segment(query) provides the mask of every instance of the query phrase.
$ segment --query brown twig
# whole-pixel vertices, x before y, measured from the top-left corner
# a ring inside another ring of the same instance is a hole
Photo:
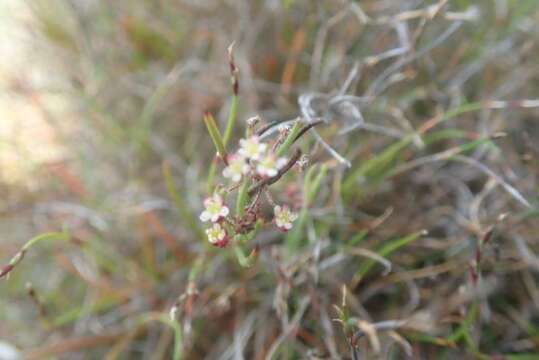
[[[275,176],[266,178],[253,185],[248,191],[249,196],[252,196],[258,192],[263,188],[267,186],[271,185],[276,182],[287,172],[291,169],[301,156],[302,152],[298,148],[293,155],[284,167],[279,170]]]
[[[13,257],[8,264],[0,268],[0,279],[1,279],[7,276],[24,257],[26,253],[26,250],[22,249],[24,250],[21,250],[14,256]]]
[[[228,48],[228,59],[231,77],[232,90],[234,95],[234,96],[238,96],[239,92],[239,88],[238,73],[239,71],[235,63],[234,55],[233,54],[233,50],[235,43],[232,43]]]
[[[261,136],[266,132],[272,128],[287,121],[274,121],[272,122],[267,124],[258,129],[255,134],[258,136]]]
[[[308,124],[308,125],[301,129],[294,139],[293,142],[297,141],[297,140],[313,127],[325,122],[324,120],[318,120],[313,122]]]

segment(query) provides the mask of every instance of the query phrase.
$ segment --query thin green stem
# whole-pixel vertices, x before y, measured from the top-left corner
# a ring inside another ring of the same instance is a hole
[[[244,179],[237,196],[236,209],[236,214],[240,217],[244,215],[245,211],[245,207],[249,198],[248,193],[249,183],[249,179]]]
[[[283,156],[290,147],[294,142],[301,129],[302,126],[301,121],[297,120],[291,130],[284,142],[278,147],[277,152],[277,156]]]
[[[237,119],[238,97],[237,95],[233,95],[228,118],[227,124],[223,138],[223,143],[225,147],[226,147],[232,135],[235,124]]]

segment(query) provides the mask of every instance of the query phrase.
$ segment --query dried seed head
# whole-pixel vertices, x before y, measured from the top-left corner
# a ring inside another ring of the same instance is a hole
[[[249,128],[253,128],[258,124],[261,122],[261,118],[257,115],[251,117],[246,120],[247,125]]]
[[[477,264],[475,260],[471,260],[468,267],[469,267],[469,272],[470,280],[474,286],[476,286],[478,282],[479,279],[478,268]]]
[[[309,159],[308,155],[304,154],[303,154],[297,162],[296,165],[297,163],[298,170],[302,172],[305,170],[309,163]]]
[[[12,270],[13,270],[14,266],[10,264],[9,264],[0,269],[0,279],[7,276]]]
[[[286,136],[290,132],[291,128],[291,126],[287,124],[282,124],[284,125],[279,125],[278,130],[280,134]]]
[[[238,69],[236,66],[233,53],[233,49],[235,44],[234,41],[228,48],[228,59],[230,70],[232,86],[233,93],[236,97],[237,96],[239,92]]]
[[[503,222],[509,215],[509,213],[503,213],[499,215],[497,219],[497,222]]]

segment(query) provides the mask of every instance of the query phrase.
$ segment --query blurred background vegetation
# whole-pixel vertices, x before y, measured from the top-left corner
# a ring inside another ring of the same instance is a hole
[[[40,234],[64,232],[68,238],[48,235],[30,249],[8,277],[0,280],[0,359],[26,358],[95,359],[140,359],[392,358],[485,358],[530,359],[539,357],[539,257],[539,5],[536,0],[363,0],[156,0],[126,1],[84,0],[2,0],[0,10],[0,265],[6,264],[28,240]],[[206,192],[206,179],[215,151],[201,119],[205,111],[212,112],[223,130],[232,99],[226,49],[233,41],[240,80],[239,119],[233,142],[242,137],[246,119],[258,113],[266,123],[302,118],[323,118],[326,122],[304,136],[298,145],[310,158],[310,171],[291,174],[276,186],[276,198],[303,206],[301,221],[289,235],[265,229],[247,248],[259,247],[258,259],[248,269],[239,265],[232,250],[211,249],[200,233],[198,218]],[[168,312],[175,303],[178,311],[177,321],[170,320]],[[162,168],[168,163],[168,187]]]

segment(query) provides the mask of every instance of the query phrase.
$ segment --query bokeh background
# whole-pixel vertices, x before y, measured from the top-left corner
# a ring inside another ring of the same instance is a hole
[[[69,233],[69,241],[44,240],[31,247],[7,278],[0,280],[0,359],[166,359],[176,357],[189,359],[462,358],[531,359],[539,357],[539,257],[539,5],[536,0],[402,0],[161,0],[121,1],[89,0],[3,0],[0,4],[0,265],[6,264],[30,238],[53,232]],[[204,111],[212,112],[223,130],[232,101],[227,49],[233,41],[240,82],[239,119],[233,142],[244,136],[245,119],[257,114],[267,123],[292,120],[298,116],[321,118],[326,122],[306,134],[297,145],[309,155],[312,172],[291,174],[274,186],[276,200],[300,202],[310,193],[305,219],[291,237],[266,228],[245,249],[259,248],[258,258],[250,268],[241,267],[231,249],[212,249],[201,235],[198,218],[206,192],[208,174],[215,152],[202,120]],[[168,312],[177,303],[177,321],[169,320]],[[168,190],[163,164],[170,173]]]

